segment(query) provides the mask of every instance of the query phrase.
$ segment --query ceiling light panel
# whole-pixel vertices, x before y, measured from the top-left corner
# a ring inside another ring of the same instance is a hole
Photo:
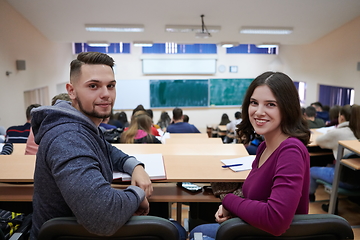
[[[127,24],[85,24],[85,27],[86,31],[105,32],[142,32],[144,31],[144,27],[143,25]]]
[[[240,33],[245,34],[291,34],[293,30],[293,28],[288,27],[284,28],[286,27],[243,27],[240,29]]]
[[[185,33],[192,32],[199,33],[203,32],[203,29],[201,25],[166,25],[165,27],[165,31],[168,32],[176,32]],[[207,32],[212,33],[216,33],[220,31],[222,27],[218,26],[206,26]]]

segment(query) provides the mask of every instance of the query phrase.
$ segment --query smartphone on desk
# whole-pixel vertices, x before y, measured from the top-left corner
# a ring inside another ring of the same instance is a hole
[[[202,190],[202,187],[199,186],[193,183],[189,182],[178,182],[177,185],[178,186],[183,188],[189,191],[195,193],[193,192],[198,192]]]

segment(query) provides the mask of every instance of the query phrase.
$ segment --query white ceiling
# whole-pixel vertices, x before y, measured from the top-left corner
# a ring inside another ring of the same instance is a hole
[[[62,42],[76,42],[97,41],[122,42],[143,41],[189,43],[206,43],[237,42],[246,44],[251,43],[255,44],[267,42],[290,45],[311,43],[345,24],[360,15],[360,0],[224,0],[220,1],[212,0],[85,0],[6,0],[10,4],[45,36],[51,41]],[[165,33],[165,25],[201,25],[200,14],[204,14],[205,25],[221,26],[221,32],[212,34],[212,38],[204,39],[195,38],[195,33]],[[85,31],[84,24],[142,24],[146,27],[143,33],[97,33]],[[244,26],[293,27],[294,31],[289,35],[248,35],[240,34],[239,29]]]

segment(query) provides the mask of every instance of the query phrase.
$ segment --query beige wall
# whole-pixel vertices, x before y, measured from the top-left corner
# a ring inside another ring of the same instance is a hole
[[[218,48],[218,65],[238,65],[238,73],[217,73],[212,76],[143,76],[141,70],[141,48],[132,48],[132,54],[113,55],[117,65],[117,81],[133,79],[161,79],[228,78],[253,78],[265,71],[269,70],[282,71],[288,74],[293,80],[307,82],[307,87],[306,105],[317,100],[318,84],[324,84],[347,87],[354,87],[356,92],[360,92],[359,86],[360,72],[356,70],[357,62],[360,62],[360,49],[358,45],[360,41],[360,17],[354,20],[312,44],[299,46],[280,46],[280,55],[269,55],[243,54],[226,55],[224,48]],[[0,126],[6,127],[16,124],[23,124],[25,120],[24,91],[46,86],[49,86],[49,97],[54,96],[57,92],[56,85],[68,81],[69,63],[75,57],[72,53],[71,43],[57,43],[49,41],[39,31],[20,15],[4,0],[0,0],[0,114]],[[215,124],[219,122],[222,114],[227,113],[231,119],[238,108],[202,108],[200,109],[184,109],[184,114],[190,115],[190,122],[196,125],[201,131],[205,131],[206,124]],[[26,71],[16,71],[15,66],[15,60],[26,60]],[[161,110],[155,110],[154,115],[155,123],[159,118]],[[354,103],[360,103],[360,94],[356,94]],[[6,71],[13,72],[9,77],[5,76]],[[127,109],[129,119],[132,112]],[[171,109],[166,109],[171,116]]]

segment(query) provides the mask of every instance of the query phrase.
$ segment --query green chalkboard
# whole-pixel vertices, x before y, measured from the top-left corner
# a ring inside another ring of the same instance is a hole
[[[210,79],[210,105],[213,106],[242,105],[243,99],[245,95],[247,89],[250,84],[254,79]]]
[[[208,106],[209,102],[209,80],[208,79],[204,80],[150,80],[150,108],[163,107],[187,107]]]

